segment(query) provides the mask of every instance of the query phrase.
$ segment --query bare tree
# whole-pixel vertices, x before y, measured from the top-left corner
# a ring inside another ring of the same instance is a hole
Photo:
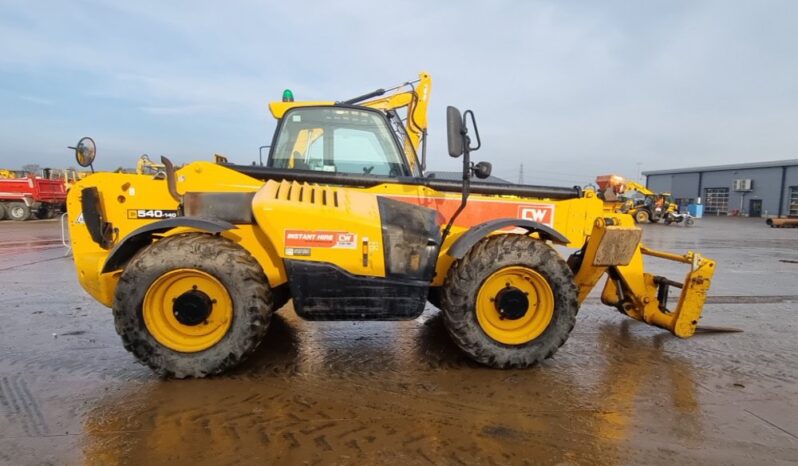
[[[22,166],[22,171],[26,173],[27,174],[31,174],[36,175],[40,174],[41,167],[37,164],[27,164]]]

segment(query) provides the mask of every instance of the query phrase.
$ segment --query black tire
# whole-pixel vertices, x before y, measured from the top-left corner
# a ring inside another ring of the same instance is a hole
[[[688,226],[690,226],[694,224],[694,220],[691,218],[687,218],[685,221],[685,225]]]
[[[638,209],[635,214],[634,218],[637,223],[647,223],[649,222],[651,217],[648,211],[644,209]]]
[[[265,335],[273,312],[273,298],[266,277],[256,260],[246,251],[231,241],[221,237],[197,233],[188,233],[165,238],[156,242],[139,252],[126,266],[117,286],[113,309],[116,329],[126,348],[142,363],[148,366],[159,376],[176,378],[201,377],[218,374],[237,365],[257,348]],[[156,279],[169,271],[183,268],[197,269],[213,276],[225,287],[231,298],[233,307],[232,323],[224,336],[210,348],[195,353],[186,353],[173,350],[159,343],[148,330],[144,322],[142,306],[147,291]]]
[[[0,220],[4,220],[6,217],[6,210],[5,203],[0,202]]]
[[[25,203],[21,202],[12,202],[7,204],[7,215],[9,219],[16,221],[24,221],[29,219],[31,215],[31,210]]]
[[[51,219],[55,217],[55,208],[50,205],[42,205],[36,212],[36,217],[40,219]]]
[[[43,219],[52,218],[47,216],[48,210],[47,206],[42,206],[33,212],[33,216],[31,217],[38,219]]]
[[[476,244],[469,253],[450,268],[442,292],[441,301],[446,327],[456,344],[477,362],[496,368],[514,367],[519,368],[531,366],[551,357],[567,339],[574,326],[578,310],[577,291],[570,268],[555,250],[541,241],[523,235],[508,234],[488,237]],[[498,342],[486,334],[479,324],[476,309],[477,294],[485,279],[498,270],[517,264],[534,270],[546,279],[554,294],[554,312],[548,327],[536,338],[521,345],[509,345]]]

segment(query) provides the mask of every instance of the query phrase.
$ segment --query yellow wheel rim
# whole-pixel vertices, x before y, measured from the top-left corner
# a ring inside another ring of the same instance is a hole
[[[521,345],[533,340],[542,334],[549,325],[553,316],[555,302],[553,292],[547,280],[537,272],[524,266],[510,266],[496,271],[484,281],[477,294],[476,312],[479,325],[487,335],[498,342],[509,345]]]
[[[232,299],[223,284],[210,274],[196,269],[176,269],[158,277],[149,288],[144,299],[142,312],[146,328],[159,343],[172,350],[189,353],[203,351],[213,346],[223,338],[232,323],[233,309]]]

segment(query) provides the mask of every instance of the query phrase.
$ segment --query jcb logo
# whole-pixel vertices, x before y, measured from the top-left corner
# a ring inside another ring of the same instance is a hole
[[[529,220],[553,227],[554,223],[554,205],[548,204],[533,204],[529,205],[525,205],[519,206],[519,217],[526,220]]]

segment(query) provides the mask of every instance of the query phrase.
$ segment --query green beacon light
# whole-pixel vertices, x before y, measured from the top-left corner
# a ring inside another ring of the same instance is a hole
[[[292,102],[294,101],[294,97],[293,92],[289,89],[285,89],[282,96],[282,101],[285,102]]]

